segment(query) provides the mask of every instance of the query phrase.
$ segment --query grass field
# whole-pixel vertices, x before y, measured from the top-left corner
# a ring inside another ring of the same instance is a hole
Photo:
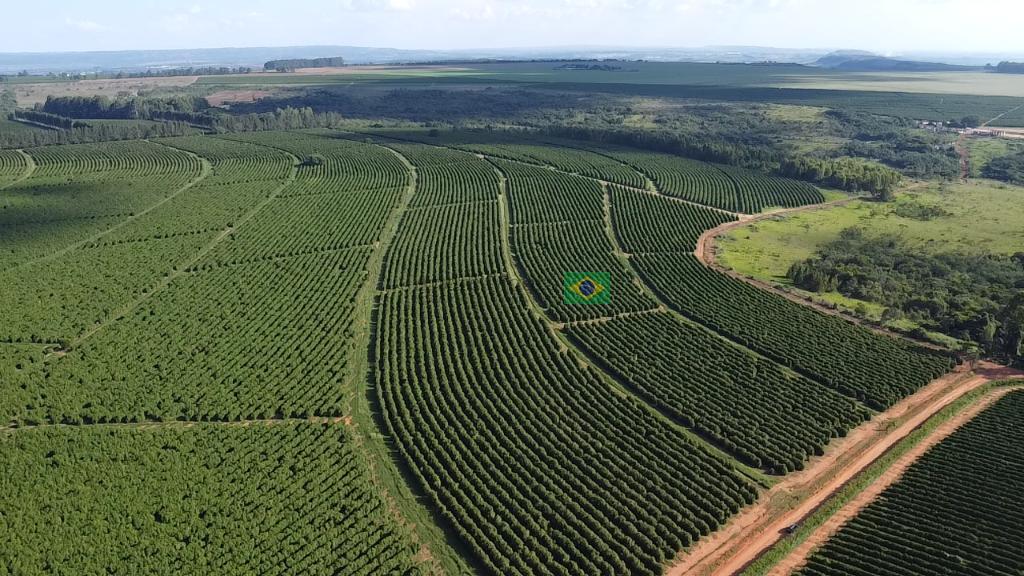
[[[984,167],[991,159],[1001,156],[1017,153],[1024,150],[1024,140],[1017,140],[1005,138],[989,138],[968,138],[967,145],[970,156],[970,175],[975,178],[980,177]]]
[[[718,262],[744,275],[792,287],[786,275],[791,264],[815,256],[819,247],[835,239],[842,230],[858,226],[870,234],[895,234],[916,246],[935,253],[955,250],[987,254],[1012,254],[1024,247],[1024,189],[986,180],[973,180],[965,184],[957,183],[914,184],[902,192],[893,204],[881,204],[867,200],[858,200],[838,207],[769,219],[735,229],[718,240]],[[839,305],[851,310],[860,307],[865,316],[876,320],[884,309],[876,304],[854,300],[834,292],[813,295],[819,300]],[[949,215],[926,221],[899,216],[895,211],[901,206],[919,205],[939,207]]]

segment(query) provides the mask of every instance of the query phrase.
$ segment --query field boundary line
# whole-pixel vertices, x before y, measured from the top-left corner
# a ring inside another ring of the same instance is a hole
[[[432,506],[428,506],[421,488],[404,471],[404,465],[383,421],[384,416],[375,376],[377,355],[376,344],[380,297],[385,293],[383,289],[385,262],[418,189],[418,169],[401,153],[382,144],[358,142],[365,145],[378,147],[397,157],[409,176],[409,180],[383,226],[366,263],[366,277],[355,298],[355,308],[358,312],[353,322],[356,342],[348,377],[351,393],[348,398],[347,411],[355,417],[350,429],[354,444],[364,457],[371,482],[387,505],[387,512],[401,529],[408,540],[418,547],[412,561],[433,574],[462,569],[452,563],[466,561],[445,549],[441,559],[434,552],[432,545],[451,546],[445,524]]]
[[[212,165],[207,159],[189,151],[176,148],[165,144],[153,142],[149,140],[142,140],[151,144],[175,150],[186,154],[198,160],[201,166],[200,174],[185,184],[150,206],[125,218],[124,220],[88,237],[68,245],[54,252],[25,261],[7,269],[11,271],[19,269],[30,264],[46,261],[58,258],[116,231],[167,203],[206,179],[212,171]]]
[[[794,548],[764,574],[768,576],[786,576],[804,565],[812,553],[840,530],[843,526],[876,500],[887,489],[902,479],[905,473],[934,447],[944,441],[1003,397],[1013,392],[1024,390],[1024,386],[1017,385],[998,388],[987,391],[977,400],[940,423],[887,467],[880,475],[832,514]],[[937,415],[932,418],[942,417]]]

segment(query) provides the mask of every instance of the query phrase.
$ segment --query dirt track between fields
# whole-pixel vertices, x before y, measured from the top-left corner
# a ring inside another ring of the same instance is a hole
[[[824,455],[810,460],[804,470],[790,474],[762,495],[758,502],[741,512],[719,531],[702,540],[665,572],[671,576],[696,575],[730,575],[738,573],[782,538],[785,527],[803,520],[847,483],[931,417],[969,392],[990,382],[1012,378],[1024,378],[1024,373],[991,363],[981,363],[974,373],[961,368],[936,380],[831,444]]]
[[[745,282],[760,289],[772,292],[801,305],[813,308],[823,313],[839,317],[879,334],[909,341],[916,345],[934,349],[945,349],[933,343],[917,340],[872,324],[862,319],[820,303],[812,301],[762,280],[748,277],[718,264],[716,242],[719,237],[736,228],[749,225],[767,219],[799,213],[822,210],[844,205],[853,201],[864,199],[859,197],[852,197],[829,202],[767,212],[749,216],[740,216],[739,220],[727,222],[704,232],[698,239],[694,254],[704,265],[738,280]]]
[[[993,390],[980,400],[940,425],[925,438],[904,454],[886,470],[883,474],[831,516],[769,571],[767,576],[786,576],[805,564],[810,554],[838,531],[840,527],[879,497],[886,489],[898,481],[911,466],[932,448],[947,438],[962,426],[971,420],[1002,397],[1021,388],[1013,387]]]

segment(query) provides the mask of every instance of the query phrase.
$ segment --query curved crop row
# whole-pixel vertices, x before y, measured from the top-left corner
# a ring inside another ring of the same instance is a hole
[[[0,150],[0,188],[10,183],[15,181],[22,176],[27,168],[26,159],[22,154],[14,150]]]
[[[505,277],[447,283],[383,294],[378,321],[376,384],[386,423],[402,455],[429,498],[488,571],[495,574],[528,573],[544,574],[661,573],[662,563],[690,543],[716,529],[728,516],[755,498],[755,490],[740,477],[643,409],[613,394],[594,375],[561,352],[540,321],[530,317],[526,303]]]
[[[151,418],[229,421],[280,416],[331,416],[341,413],[351,350],[355,294],[364,281],[368,249],[363,248],[254,263],[181,276],[130,314],[68,352],[59,362],[42,364],[11,382],[0,413],[6,422],[13,418],[27,422],[95,422],[138,421]],[[17,389],[22,382],[33,392],[28,397]]]
[[[189,154],[146,142],[135,142],[130,146],[120,143],[111,143],[48,147],[29,151],[39,166],[31,177],[3,192],[4,209],[0,211],[0,229],[27,224],[54,223],[56,228],[64,220],[81,220],[115,216],[125,217],[149,207],[202,173],[201,161]]]
[[[497,199],[500,178],[493,166],[484,160],[473,157],[453,164],[432,164],[425,167],[418,167],[418,176],[416,193],[410,205],[414,207],[431,206]]]
[[[540,305],[550,317],[558,321],[570,321],[591,319],[622,313],[650,310],[657,306],[634,282],[634,277],[615,256],[601,221],[581,221],[575,222],[512,226],[511,231],[511,247],[516,261],[528,286]],[[563,289],[564,275],[571,272],[606,273],[610,275],[610,286],[605,286],[611,301],[605,304],[576,304],[563,302]]]
[[[898,482],[884,491],[878,499],[845,524],[809,561],[798,573],[802,576],[829,576],[947,574],[970,576],[1017,576],[1024,566],[1024,500],[1020,497],[1024,484],[1024,458],[1019,448],[1024,442],[1024,431],[1020,424],[1024,416],[1024,392],[1012,392],[932,449],[908,470]]]
[[[633,257],[640,274],[674,307],[688,317],[723,334],[779,362],[814,378],[877,409],[884,409],[952,368],[952,360],[948,355],[917,347],[899,340],[878,335],[841,319],[820,313],[707,268],[690,253],[666,253]]]
[[[716,166],[721,170],[735,183],[737,190],[737,203],[739,212],[756,213],[770,207],[779,207],[788,208],[821,203],[825,200],[821,192],[811,184],[791,179],[768,175],[737,167],[727,166]]]
[[[495,161],[497,165],[507,178],[507,189],[510,201],[510,218],[512,224],[531,224],[593,220],[598,221],[603,219],[603,192],[599,184],[585,179],[568,176],[545,168],[511,162]]]
[[[234,231],[206,257],[200,266],[234,264],[251,260],[370,245],[377,241],[384,223],[403,192],[399,189],[336,193],[323,195],[285,196],[275,199],[243,226]]]
[[[383,287],[390,288],[461,278],[493,274],[503,271],[498,202],[486,201],[443,206],[416,208],[406,212],[394,242],[394,248],[383,270]]]
[[[709,438],[750,465],[781,473],[803,468],[803,462],[812,455],[820,455],[825,445],[865,419],[869,413],[854,402],[807,379],[787,372],[775,363],[752,355],[703,329],[692,326],[664,313],[571,326],[567,332],[604,365],[639,392],[644,398],[667,411],[688,427]]]
[[[722,212],[703,208],[673,200],[669,198],[610,185],[612,221],[616,232],[624,249],[631,253],[690,251],[695,249],[699,238],[705,231],[727,222],[734,221],[735,217]]]
[[[304,162],[300,169],[301,178],[285,192],[285,196],[332,193],[339,191],[372,190],[402,188],[408,185],[410,175],[405,167],[394,154],[381,147],[349,140],[329,132],[317,131],[312,133],[270,132],[259,132],[235,134],[222,137],[238,141],[255,143],[286,150]]]
[[[756,213],[773,206],[792,207],[824,202],[824,196],[812,185],[799,181],[771,176],[735,167],[717,165],[665,154],[642,152],[623,152],[617,150],[611,153],[651,177],[661,192],[693,202],[734,212]]]

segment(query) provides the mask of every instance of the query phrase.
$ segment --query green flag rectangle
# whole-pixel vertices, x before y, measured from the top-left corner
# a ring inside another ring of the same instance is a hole
[[[611,300],[611,277],[609,272],[565,272],[563,276],[563,302],[567,304],[608,304]]]

